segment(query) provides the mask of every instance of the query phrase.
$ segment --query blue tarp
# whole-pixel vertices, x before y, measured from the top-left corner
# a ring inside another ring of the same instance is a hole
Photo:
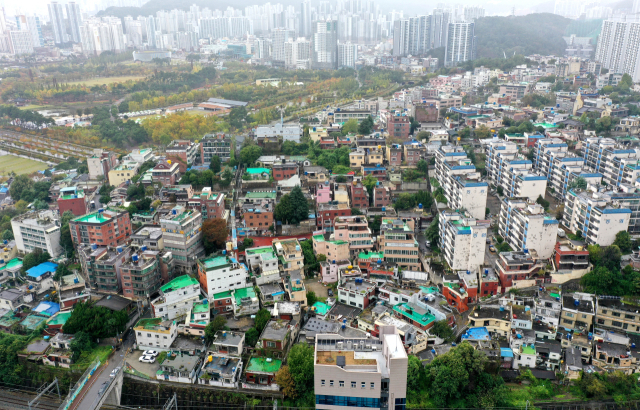
[[[50,262],[44,262],[37,266],[33,267],[27,271],[27,276],[35,278],[39,277],[43,275],[48,272],[55,272],[58,265],[54,263]]]
[[[508,348],[501,348],[501,357],[514,357],[514,355],[512,349]]]

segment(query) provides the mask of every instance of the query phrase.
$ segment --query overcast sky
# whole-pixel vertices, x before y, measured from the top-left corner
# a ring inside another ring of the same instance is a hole
[[[398,11],[403,10],[406,16],[428,13],[440,3],[483,6],[488,15],[510,15],[514,7],[517,15],[532,13],[542,10],[547,11],[552,11],[555,0],[530,0],[526,1],[516,0],[479,0],[443,1],[406,0],[399,2],[392,0],[377,1],[384,13],[394,9]],[[12,16],[19,13],[34,14],[48,16],[47,5],[51,0],[0,0],[0,5],[4,6],[6,16]],[[301,0],[240,0],[237,7],[241,8],[246,4],[263,4],[269,1],[273,4],[275,3],[290,4],[298,7]],[[86,5],[99,3],[88,0],[76,0],[84,11],[88,9]],[[612,3],[617,0],[600,0],[603,5]],[[311,0],[312,7],[319,5],[319,0]],[[216,0],[211,0],[211,8],[216,8]],[[57,0],[64,5],[69,0]]]

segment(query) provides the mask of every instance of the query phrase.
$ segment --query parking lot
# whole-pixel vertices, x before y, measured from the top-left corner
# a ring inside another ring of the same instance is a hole
[[[320,298],[324,298],[328,297],[328,291],[329,287],[327,285],[326,287],[321,283],[318,282],[318,279],[310,279],[305,281],[305,286],[308,292],[309,291],[313,291],[316,295],[316,296]]]
[[[143,350],[133,350],[127,359],[127,363],[135,370],[148,376],[155,379],[156,374],[160,367],[157,360],[153,363],[145,363],[139,362],[139,359],[142,354]]]

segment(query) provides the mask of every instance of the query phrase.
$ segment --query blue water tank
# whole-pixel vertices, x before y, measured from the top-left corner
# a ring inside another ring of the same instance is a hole
[[[175,215],[177,214],[177,210],[176,209],[172,209],[172,214]]]
[[[78,278],[74,278],[74,282],[73,280],[74,284],[75,284],[79,283],[79,279]]]
[[[419,203],[418,206],[419,209],[423,209],[423,204],[421,203]]]
[[[118,246],[117,248],[117,252],[120,253],[124,252],[123,251],[123,250],[122,246]]]
[[[580,305],[580,301],[576,299],[574,299],[574,306],[578,306]]]
[[[4,264],[5,263],[4,259],[0,259],[0,264]]]
[[[8,240],[4,240],[3,242],[5,245],[8,244]]]
[[[500,306],[499,309],[502,313],[505,309],[504,306]]]
[[[94,251],[95,250],[97,249],[97,244],[93,243],[92,245],[91,243],[91,247]]]
[[[150,212],[153,212],[154,210],[154,208],[152,207],[150,207]]]
[[[134,254],[132,257],[133,262],[138,262],[138,255]]]
[[[141,252],[142,250],[143,252],[147,250],[147,246],[142,246],[141,248]]]
[[[517,334],[517,338],[520,339],[522,339],[522,335],[521,334]]]
[[[386,207],[382,207],[382,212],[386,212]]]
[[[226,252],[228,251],[224,250],[222,251],[223,255],[226,255]]]
[[[98,211],[99,213],[103,213],[104,211],[103,207],[102,209],[101,207]]]

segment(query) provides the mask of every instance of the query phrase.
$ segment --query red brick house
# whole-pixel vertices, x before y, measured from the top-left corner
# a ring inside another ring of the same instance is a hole
[[[391,114],[388,119],[387,122],[388,131],[389,135],[397,138],[408,139],[410,135],[410,124],[409,117],[404,115],[396,114]]]
[[[390,205],[392,201],[391,198],[391,191],[389,187],[379,186],[374,187],[374,191],[373,206],[376,207],[385,207]]]
[[[298,165],[294,162],[290,162],[286,163],[284,162],[281,164],[276,164],[272,166],[272,175],[275,181],[279,181],[288,179],[298,174]]]
[[[66,211],[71,211],[76,216],[80,216],[86,214],[89,210],[90,205],[89,202],[89,198],[82,189],[78,189],[77,187],[68,187],[60,190],[60,195],[57,200],[58,208],[61,216]]]
[[[320,229],[326,229],[326,232],[333,232],[334,228],[334,221],[336,217],[341,216],[351,216],[351,209],[344,204],[333,205],[329,203],[322,203],[318,205],[316,215],[317,227]]]
[[[179,181],[180,177],[180,167],[177,163],[170,160],[166,160],[159,163],[152,169],[152,178],[153,182],[160,182],[164,186],[171,185],[175,185]]]
[[[214,314],[222,314],[233,313],[234,309],[232,300],[233,296],[230,291],[218,293],[213,295],[213,299],[211,303],[211,307]]]
[[[190,209],[198,210],[202,215],[203,220],[215,218],[223,218],[225,214],[225,194],[218,192],[212,192],[210,187],[206,187],[199,193],[195,193],[192,197],[188,199],[187,207]]]
[[[367,189],[363,186],[361,182],[355,182],[349,185],[349,192],[351,204],[353,208],[367,209],[369,206],[369,197]]]
[[[99,246],[110,246],[114,247],[122,244],[128,240],[132,233],[132,227],[128,211],[113,210],[109,209],[105,210],[100,209],[96,212],[84,215],[71,220],[69,224],[73,242],[75,246],[95,244]]]

